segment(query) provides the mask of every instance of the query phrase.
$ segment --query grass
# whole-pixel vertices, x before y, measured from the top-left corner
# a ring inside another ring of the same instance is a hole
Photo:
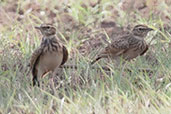
[[[42,84],[41,88],[30,86],[32,77],[30,73],[28,76],[28,69],[27,65],[30,57],[33,50],[39,46],[41,40],[40,35],[34,28],[35,25],[38,25],[43,22],[51,19],[45,15],[41,16],[37,14],[37,12],[32,11],[27,13],[22,21],[17,21],[17,15],[15,19],[8,13],[4,14],[9,18],[3,20],[4,22],[8,20],[8,24],[4,24],[4,26],[0,28],[0,82],[0,113],[47,113],[72,114],[77,113],[84,114],[91,113],[95,114],[122,113],[126,113],[135,114],[133,113],[167,114],[171,113],[170,109],[171,105],[171,82],[170,84],[171,76],[171,51],[168,47],[170,40],[170,32],[163,29],[161,30],[158,28],[164,28],[164,22],[159,18],[155,18],[145,19],[136,14],[138,18],[136,23],[144,23],[156,29],[153,33],[149,34],[147,42],[150,42],[153,38],[152,44],[156,45],[149,50],[153,50],[158,61],[159,61],[159,65],[152,66],[146,61],[144,57],[138,57],[135,62],[127,63],[132,73],[122,71],[122,69],[116,69],[111,61],[103,60],[94,65],[100,69],[93,69],[89,64],[90,60],[94,58],[95,54],[99,52],[99,49],[90,51],[90,53],[82,54],[79,49],[89,38],[79,34],[81,34],[79,29],[74,29],[70,31],[70,37],[68,40],[63,33],[66,31],[60,31],[59,35],[64,42],[70,53],[70,58],[66,64],[72,64],[77,65],[78,69],[59,69],[57,76],[52,78],[50,75],[41,80]],[[91,28],[94,36],[94,31],[98,31],[97,25],[105,18],[113,14],[109,11],[104,9],[111,4],[116,8],[119,1],[112,2],[111,0],[102,0],[102,4],[98,5],[93,8],[89,6],[85,9],[81,7],[81,1],[70,1],[70,7],[69,11],[72,16],[81,26]],[[123,26],[127,21],[123,11],[119,10],[120,16],[116,21],[117,24]],[[14,14],[21,8],[30,3],[27,1],[18,0],[19,5],[17,6],[17,10]],[[155,72],[151,75],[148,73],[143,73],[138,71],[139,68],[149,68]],[[40,6],[40,10],[44,11],[47,7],[46,5],[48,1],[38,0]],[[48,4],[50,9],[58,13],[54,5],[56,1],[52,1]],[[9,1],[5,1],[0,4],[4,7],[10,6]],[[103,70],[101,66],[107,66],[112,70],[109,72]],[[58,25],[57,21],[55,24]]]

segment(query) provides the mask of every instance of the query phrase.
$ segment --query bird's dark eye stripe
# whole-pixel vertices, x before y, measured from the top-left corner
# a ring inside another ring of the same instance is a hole
[[[144,28],[137,28],[140,30],[147,30]]]
[[[47,29],[51,28],[49,26],[45,26],[41,28]]]

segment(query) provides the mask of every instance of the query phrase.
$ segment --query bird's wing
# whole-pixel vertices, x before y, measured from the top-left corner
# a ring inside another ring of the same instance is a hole
[[[131,38],[131,35],[127,34],[127,35],[119,37],[116,39],[110,44],[105,48],[103,49],[96,59],[91,62],[91,64],[95,64],[94,63],[102,58],[106,58],[110,56],[112,57],[119,56],[126,52],[130,47],[128,40],[130,36]]]
[[[142,53],[139,55],[142,56],[146,53],[149,48],[149,46],[147,44],[146,47]]]
[[[63,46],[63,59],[61,65],[62,65],[67,61],[68,57],[68,52],[65,46]]]
[[[32,69],[34,66],[36,62],[42,53],[43,51],[43,49],[44,48],[40,47],[36,49],[32,54],[30,61],[30,68]]]
[[[129,49],[130,46],[128,42],[128,37],[130,36],[121,36],[123,37],[118,38],[111,43],[111,44],[106,47],[103,53],[106,54],[110,54],[118,56],[120,55]]]

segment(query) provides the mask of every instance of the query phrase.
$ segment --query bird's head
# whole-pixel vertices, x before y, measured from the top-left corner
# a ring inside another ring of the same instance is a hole
[[[49,36],[57,34],[56,33],[56,29],[53,25],[49,24],[43,24],[39,27],[34,27],[39,30],[40,30],[43,35],[45,36]]]
[[[154,29],[147,27],[149,26],[143,25],[137,25],[133,28],[132,32],[134,35],[140,37],[145,38],[147,36],[148,32],[153,30]]]

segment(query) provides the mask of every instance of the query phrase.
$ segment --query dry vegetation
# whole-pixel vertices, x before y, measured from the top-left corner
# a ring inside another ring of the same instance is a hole
[[[126,113],[135,114],[140,113],[161,114],[159,113],[167,114],[171,113],[171,26],[171,0],[121,0],[92,0],[50,0],[0,0],[0,113],[4,114],[7,113],[13,114],[18,113],[26,113],[32,114],[39,113],[54,114],[52,113],[69,114],[73,114],[77,113],[84,114],[100,114]],[[28,69],[27,65],[32,52],[40,44],[41,36],[39,32],[33,27],[42,23],[52,23],[58,28],[58,36],[60,39],[66,46],[70,53],[70,57],[66,65],[76,65],[78,69],[60,69],[55,78],[50,75],[41,80],[42,84],[40,88],[31,86],[31,74],[28,74]],[[111,60],[102,60],[93,66],[98,68],[94,69],[88,63],[94,58],[101,48],[106,46],[110,42],[118,35],[127,34],[135,24],[146,24],[156,30],[151,32],[146,40],[150,45],[150,49],[146,55],[128,63],[129,71],[125,71],[120,68],[116,69]],[[141,71],[138,69],[150,69],[150,72],[145,71]],[[110,71],[106,71],[102,67],[109,67]]]

